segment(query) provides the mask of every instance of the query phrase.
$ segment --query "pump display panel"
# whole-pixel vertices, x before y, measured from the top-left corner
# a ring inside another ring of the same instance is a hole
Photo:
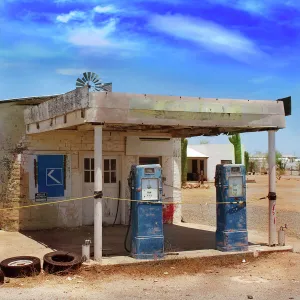
[[[158,200],[159,198],[159,194],[158,179],[156,178],[151,178],[147,179],[142,179],[142,200]]]
[[[230,176],[228,180],[229,189],[228,194],[229,197],[242,197],[243,195],[243,177],[241,176]]]

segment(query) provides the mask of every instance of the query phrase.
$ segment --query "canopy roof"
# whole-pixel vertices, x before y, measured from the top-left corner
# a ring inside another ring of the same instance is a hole
[[[84,87],[62,95],[57,96],[37,105],[33,105],[25,109],[24,116],[28,134],[60,129],[72,129],[77,130],[81,128],[92,129],[92,125],[102,124],[104,130],[115,131],[139,131],[156,132],[169,134],[174,137],[187,137],[203,135],[209,136],[213,135],[280,129],[285,127],[285,110],[283,101],[258,100],[224,99],[154,95],[104,92],[89,93],[88,88]]]

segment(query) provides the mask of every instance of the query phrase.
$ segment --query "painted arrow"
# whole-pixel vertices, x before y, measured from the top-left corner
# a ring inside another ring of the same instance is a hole
[[[61,184],[61,182],[59,182],[56,178],[52,176],[52,173],[55,171],[53,170],[52,170],[46,175],[58,184]]]

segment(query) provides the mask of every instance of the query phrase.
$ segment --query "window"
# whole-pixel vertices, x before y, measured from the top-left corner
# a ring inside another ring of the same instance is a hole
[[[116,173],[117,163],[116,159],[104,159],[104,166],[103,164],[104,169],[103,171],[104,183],[116,183],[117,181]],[[94,183],[94,158],[84,158],[84,182],[87,183]]]
[[[104,183],[116,183],[116,163],[116,159],[104,159]]]
[[[141,165],[156,164],[160,164],[160,157],[140,157],[139,160],[139,164]]]
[[[94,181],[94,158],[84,158],[84,182],[87,183],[93,183]]]
[[[232,160],[221,160],[221,164],[232,164]]]

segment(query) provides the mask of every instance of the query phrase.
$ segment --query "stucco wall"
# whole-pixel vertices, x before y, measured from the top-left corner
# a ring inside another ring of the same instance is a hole
[[[93,153],[94,145],[94,131],[78,131],[72,130],[54,131],[40,134],[28,135],[24,138],[24,125],[22,117],[22,108],[18,107],[14,121],[18,124],[20,130],[14,130],[11,125],[4,129],[5,135],[2,135],[3,144],[6,148],[2,150],[2,157],[7,157],[11,151],[10,159],[7,163],[10,169],[9,176],[5,177],[1,174],[2,183],[0,191],[5,191],[1,198],[2,203],[5,207],[34,204],[34,166],[33,161],[37,154],[62,154],[67,155],[67,186],[66,197],[79,197],[83,195],[82,172],[81,165],[82,153],[88,152]],[[77,201],[11,211],[2,214],[0,221],[4,230],[28,230],[61,227],[73,227],[82,225],[82,209],[83,201]],[[130,198],[127,180],[131,165],[138,162],[138,155],[125,155],[126,136],[122,133],[115,132],[111,133],[103,131],[103,156],[116,155],[122,158],[121,171],[122,186],[121,197]],[[171,201],[180,199],[180,195],[172,186],[180,185],[180,157],[173,157],[172,154],[180,155],[180,139],[175,139],[168,144],[171,149],[166,148],[158,153],[162,158],[162,165],[164,169],[164,174],[170,187],[165,189],[165,197]],[[120,202],[121,223],[128,224],[129,208],[129,202]],[[22,139],[22,147],[19,152],[12,146]],[[8,132],[16,137],[10,143],[6,142]],[[174,215],[180,211],[174,209]],[[154,141],[153,148],[157,149]],[[167,153],[172,155],[163,155]]]
[[[233,164],[235,162],[234,151],[234,146],[230,143],[226,144],[211,144],[195,145],[191,145],[187,146],[190,147],[195,150],[209,157],[207,160],[207,177],[208,181],[214,181],[215,173],[215,169],[216,165],[221,163],[221,160],[231,160]],[[242,163],[244,163],[244,153],[245,149],[244,145],[242,145]],[[189,163],[187,164],[191,164],[191,162],[192,158],[189,158]]]
[[[33,165],[30,158],[37,154],[46,154],[50,153],[63,154],[67,155],[68,159],[67,168],[67,180],[69,180],[69,185],[67,182],[67,190],[70,189],[66,196],[73,198],[83,196],[82,185],[83,187],[82,171],[80,167],[81,153],[93,151],[94,147],[94,135],[93,131],[53,131],[47,133],[32,135],[27,137],[26,144],[28,149],[23,155],[25,179],[27,179],[25,185],[31,186],[31,191],[33,190],[32,185],[32,169]],[[20,229],[29,229],[63,227],[73,227],[82,225],[82,206],[85,200],[69,202],[21,210],[20,215]],[[103,155],[108,155],[123,154],[125,150],[125,138],[117,133],[111,134],[108,132],[103,132]],[[33,199],[34,193],[28,191],[28,199]]]
[[[232,160],[233,163],[234,161],[234,148],[232,144],[204,144],[202,145],[192,145],[188,146],[191,147],[197,151],[209,157],[207,160],[207,177],[208,181],[213,181],[214,179],[215,173],[215,169],[216,165],[221,163],[221,160]]]
[[[172,203],[169,205],[164,205],[164,223],[175,223],[181,221],[181,209],[180,205],[173,205],[172,202],[181,202],[181,139],[171,139],[168,141],[139,141],[139,137],[126,137],[126,154],[132,154],[129,156],[125,155],[125,176],[128,176],[132,164],[138,163],[138,156],[161,156],[163,175],[166,180],[163,186],[163,201]],[[126,193],[126,197],[130,197],[129,190]]]

